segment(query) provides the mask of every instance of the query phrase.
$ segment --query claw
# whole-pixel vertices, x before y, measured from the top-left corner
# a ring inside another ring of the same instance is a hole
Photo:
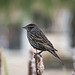
[[[39,54],[41,53],[34,53],[34,59],[38,54],[41,58],[43,56]]]

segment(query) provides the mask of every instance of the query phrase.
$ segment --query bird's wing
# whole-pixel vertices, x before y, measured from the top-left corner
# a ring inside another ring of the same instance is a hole
[[[43,33],[42,31],[34,31],[36,32],[32,32],[31,34],[32,38],[33,36],[35,41],[36,40],[42,43],[46,43],[49,42],[49,41]],[[52,45],[52,44],[51,43],[51,45]]]
[[[40,31],[34,32],[33,31],[31,35],[32,35],[33,38],[34,36],[33,40],[40,43],[45,44],[43,45],[53,48],[51,49],[57,51],[53,46],[51,43],[46,37],[43,32],[39,30]]]
[[[38,42],[39,45],[48,50],[49,50],[55,51],[56,50],[45,43],[43,44],[39,42]]]

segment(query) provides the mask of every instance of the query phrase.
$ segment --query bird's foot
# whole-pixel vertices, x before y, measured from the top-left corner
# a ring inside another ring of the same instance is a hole
[[[41,58],[43,56],[39,54],[41,53],[34,53],[34,59],[38,54]]]

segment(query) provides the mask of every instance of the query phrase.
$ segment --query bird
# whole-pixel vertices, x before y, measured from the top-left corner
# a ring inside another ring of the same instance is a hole
[[[39,50],[41,51],[39,53],[35,53],[36,55],[39,54],[39,55],[44,51],[48,51],[49,52],[57,58],[58,58],[61,63],[63,64],[62,60],[60,58],[57,54],[56,52],[59,50],[55,49],[53,45],[47,38],[40,28],[35,24],[29,24],[24,27],[21,27],[27,30],[27,37],[29,41],[29,42],[34,49]]]

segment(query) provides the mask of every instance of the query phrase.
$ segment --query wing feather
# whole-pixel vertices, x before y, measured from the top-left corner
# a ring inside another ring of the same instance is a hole
[[[43,32],[39,30],[40,31],[32,32],[31,36],[34,37],[33,40],[41,44],[41,45],[46,47],[51,49],[52,50],[57,51],[53,46],[51,42],[47,39]],[[42,44],[43,44],[44,45],[42,45]]]

